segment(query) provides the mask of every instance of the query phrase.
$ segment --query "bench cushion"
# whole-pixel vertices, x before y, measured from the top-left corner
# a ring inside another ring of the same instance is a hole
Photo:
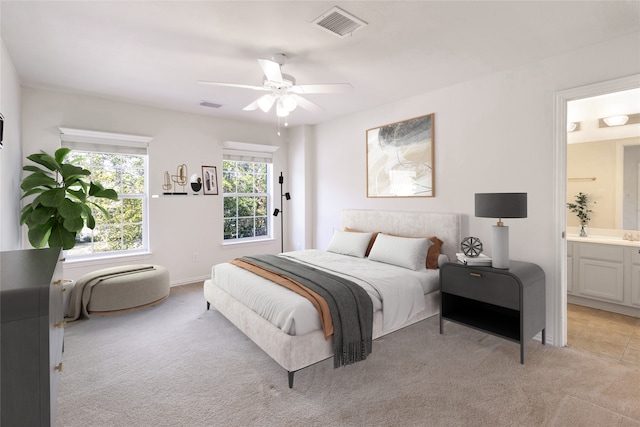
[[[128,265],[98,270],[81,277],[73,288],[69,309],[69,319],[74,320],[81,317],[87,317],[90,312],[107,312],[128,309],[136,307],[145,306],[165,298],[169,295],[170,284],[168,271],[165,267],[157,265]]]

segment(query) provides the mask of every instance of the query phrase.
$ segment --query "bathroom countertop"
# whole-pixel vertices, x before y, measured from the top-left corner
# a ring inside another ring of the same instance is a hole
[[[573,242],[588,243],[603,244],[625,246],[636,247],[640,247],[640,241],[635,241],[625,240],[619,237],[601,236],[596,235],[585,237],[581,237],[576,234],[567,234],[567,240]]]

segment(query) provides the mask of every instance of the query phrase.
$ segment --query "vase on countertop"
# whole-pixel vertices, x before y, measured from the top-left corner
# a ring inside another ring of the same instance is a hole
[[[588,237],[588,225],[586,221],[581,221],[580,225],[579,234],[580,237]]]

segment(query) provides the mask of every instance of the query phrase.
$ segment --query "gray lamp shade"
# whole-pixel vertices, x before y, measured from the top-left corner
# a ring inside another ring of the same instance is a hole
[[[527,193],[475,193],[475,216],[489,218],[527,218]]]

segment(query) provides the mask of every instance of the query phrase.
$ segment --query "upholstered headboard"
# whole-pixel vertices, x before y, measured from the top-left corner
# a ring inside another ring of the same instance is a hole
[[[447,255],[451,261],[455,262],[461,239],[461,218],[459,213],[442,213],[402,211],[348,210],[342,210],[341,223],[342,227],[358,231],[387,233],[399,236],[412,237],[428,237],[435,236],[444,242],[441,248],[441,252]]]

